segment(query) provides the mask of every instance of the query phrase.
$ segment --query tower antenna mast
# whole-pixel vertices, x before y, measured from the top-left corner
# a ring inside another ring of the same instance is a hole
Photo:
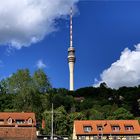
[[[70,13],[70,47],[73,47],[73,28],[72,30],[73,26],[73,22],[72,20],[73,14],[72,7],[71,6]]]

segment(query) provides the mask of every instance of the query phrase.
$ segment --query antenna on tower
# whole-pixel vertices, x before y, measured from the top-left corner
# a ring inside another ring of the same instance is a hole
[[[73,38],[72,27],[72,23],[73,11],[71,6],[70,13],[70,47],[73,47]]]

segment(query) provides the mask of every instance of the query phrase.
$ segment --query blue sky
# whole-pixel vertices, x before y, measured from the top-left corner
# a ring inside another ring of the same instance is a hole
[[[5,18],[3,23],[0,24],[0,29],[1,33],[0,38],[0,79],[7,77],[19,69],[29,68],[31,74],[38,69],[37,62],[40,62],[40,65],[49,77],[54,88],[69,88],[69,72],[67,60],[67,50],[69,46],[69,19],[68,15],[69,11],[67,7],[74,6],[78,9],[73,19],[73,42],[76,52],[75,75],[75,89],[83,87],[95,85],[96,86],[102,82],[106,82],[110,87],[115,88],[122,86],[135,86],[140,84],[140,37],[140,1],[112,1],[114,0],[106,1],[84,1],[72,0],[69,4],[69,2],[64,3],[66,9],[63,10],[63,4],[62,0],[57,0],[61,3],[55,7],[56,11],[50,10],[50,14],[47,13],[40,18],[40,16],[37,11],[38,17],[33,15],[30,22],[30,17],[25,18],[20,15],[20,10],[17,17],[17,12],[11,13],[7,17],[12,15],[14,18],[9,21]],[[22,23],[18,23],[16,27],[14,23],[17,23],[18,16],[21,18]],[[35,24],[35,27],[33,22],[42,21],[45,15],[46,17],[41,24]],[[6,13],[12,9],[9,3]],[[31,24],[33,28],[24,28]],[[1,17],[4,10],[0,10]],[[5,6],[6,2],[2,3],[3,7]],[[53,8],[53,4],[47,6]],[[17,28],[21,24],[22,29]],[[29,23],[25,24],[28,18]],[[39,10],[36,4],[36,8],[35,10]],[[30,10],[29,6],[26,11]],[[53,21],[49,22],[51,18]],[[39,27],[42,25],[43,28]]]

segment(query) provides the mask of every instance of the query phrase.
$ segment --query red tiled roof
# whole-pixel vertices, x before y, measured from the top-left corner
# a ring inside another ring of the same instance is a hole
[[[34,122],[35,120],[35,113],[31,112],[30,113],[22,112],[0,112],[0,119],[6,119],[10,118],[15,119],[26,119],[26,120],[30,118],[32,118]]]
[[[7,122],[7,121],[10,117],[13,121],[18,120],[23,120],[28,121],[29,118],[31,118],[33,122],[33,124],[18,124],[19,127],[21,125],[24,126],[28,125],[26,126],[32,125],[36,125],[35,113],[31,112],[30,113],[24,112],[0,112],[0,120],[4,120],[4,124],[0,124],[1,125],[8,125],[10,124],[6,124],[8,123]],[[13,122],[12,124],[9,125],[11,125],[15,125],[17,123]]]
[[[104,134],[140,134],[140,126],[138,120],[77,120],[73,122],[75,123],[74,124],[76,135],[96,135],[101,133],[102,132]],[[89,132],[84,132],[84,126],[91,126],[92,128],[93,129]],[[134,129],[135,130],[127,131],[129,130],[125,130],[125,126],[129,125],[128,126],[132,125]],[[112,126],[119,126],[120,128],[120,130],[118,131],[113,131],[111,127]],[[102,125],[103,129],[102,131],[97,130],[97,126],[99,126]]]

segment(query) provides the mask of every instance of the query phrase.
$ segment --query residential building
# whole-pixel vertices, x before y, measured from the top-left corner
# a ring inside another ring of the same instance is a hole
[[[74,120],[73,133],[73,140],[136,140],[140,139],[140,126],[138,120],[76,120],[75,122]]]
[[[28,113],[20,112],[22,113],[16,112],[0,112],[0,139],[5,140],[9,139],[10,140],[35,140],[36,138],[36,123],[35,114],[33,113]]]

